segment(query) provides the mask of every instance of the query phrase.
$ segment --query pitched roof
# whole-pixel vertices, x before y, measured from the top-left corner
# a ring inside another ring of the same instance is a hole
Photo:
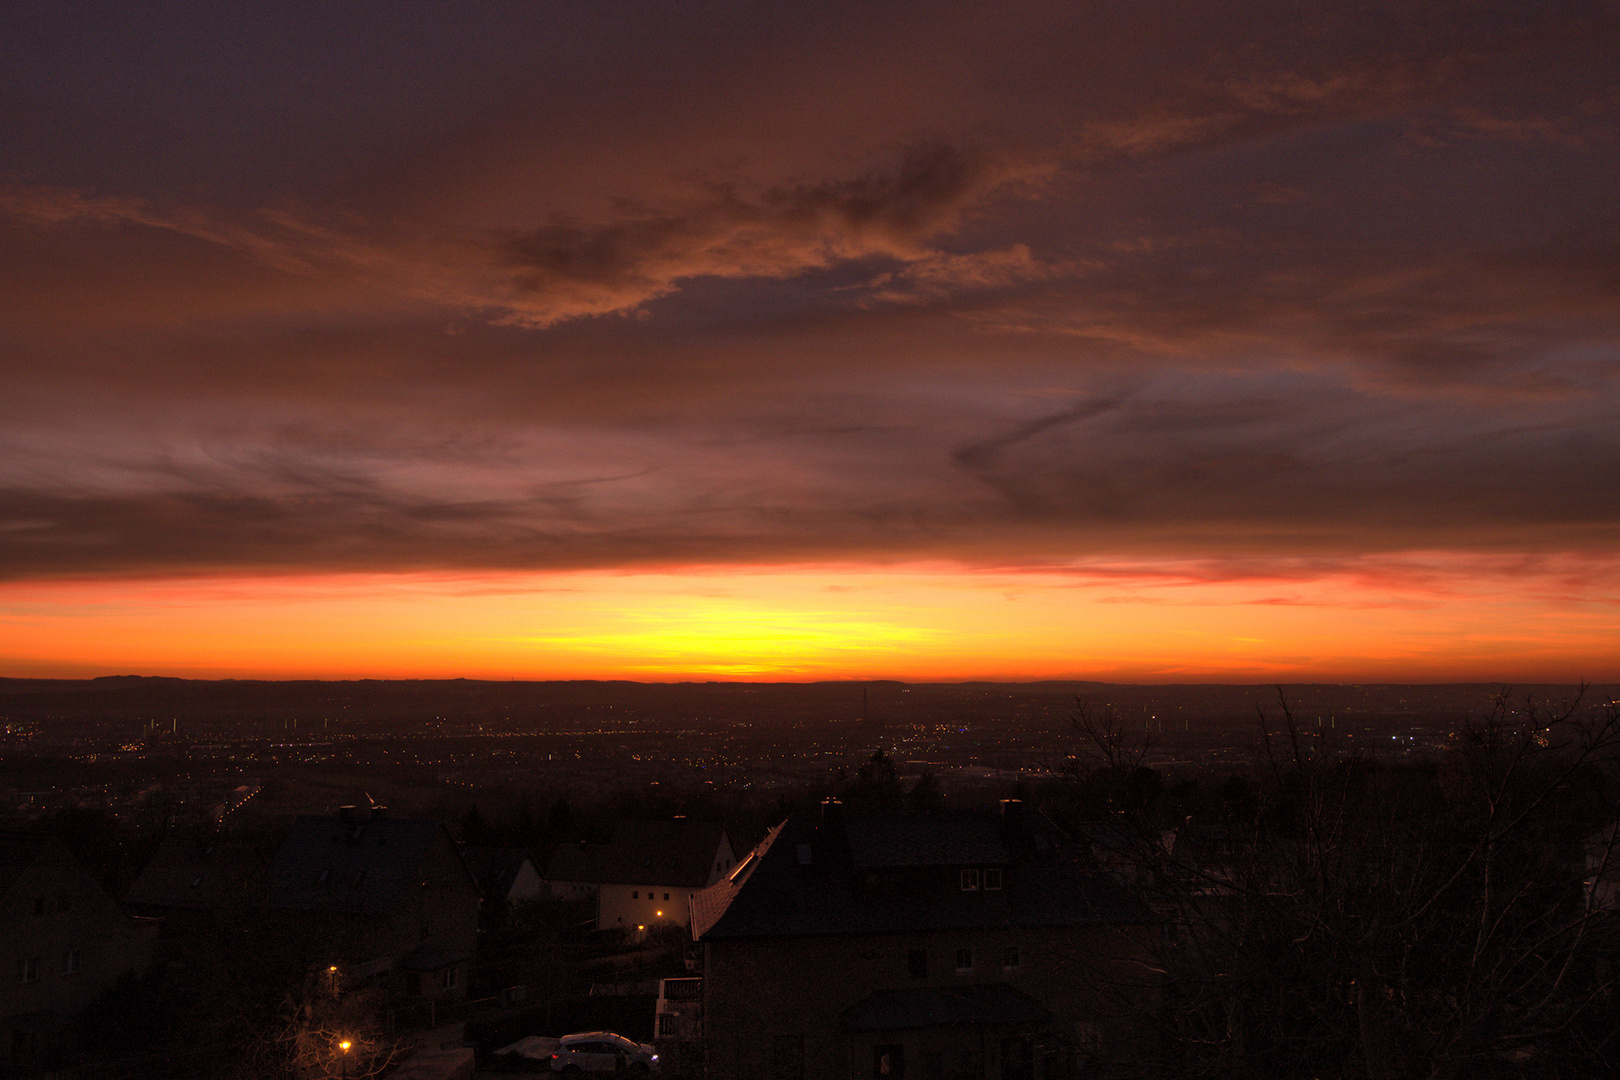
[[[1011,854],[1002,841],[997,824],[985,816],[931,814],[886,814],[860,818],[860,827],[848,831],[848,844],[853,865],[860,868],[899,867],[1002,866],[1011,862]]]
[[[705,889],[691,894],[689,901],[692,940],[700,940],[725,912],[736,895],[749,879],[787,823],[772,828],[756,847],[725,877]]]
[[[0,833],[0,897],[4,897],[21,877],[24,871],[38,863],[49,849],[55,848],[59,858],[66,850],[59,840],[47,836],[16,833]]]
[[[242,895],[251,881],[263,872],[265,859],[252,845],[171,837],[164,841],[125,895],[124,903],[154,907],[196,910],[213,908]]]
[[[722,824],[681,819],[663,822],[622,822],[615,830],[611,843],[603,845],[584,844],[559,846],[553,854],[546,876],[548,880],[605,884],[647,884],[692,889],[707,886],[713,874],[716,855],[726,834]]]
[[[1074,860],[1052,856],[1050,844],[1035,844],[1029,836],[1009,837],[1014,843],[989,844],[984,829],[1001,827],[991,819],[941,815],[917,825],[917,835],[933,835],[932,847],[894,849],[888,841],[902,831],[887,817],[839,821],[798,814],[783,824],[742,881],[718,883],[694,899],[694,934],[700,912],[706,916],[702,940],[882,933],[909,933],[954,929],[1149,923],[1157,920],[1143,902],[1107,877],[1087,871]],[[950,876],[927,869],[938,864],[915,862],[917,849],[999,857],[970,862],[1002,866],[1002,889],[961,891]],[[861,862],[879,851],[889,851],[890,863]],[[941,839],[937,834],[958,831],[958,840]]]
[[[340,817],[302,816],[296,820],[266,873],[268,903],[275,907],[297,910],[386,915],[397,909],[417,886],[431,848],[442,840],[460,863],[447,831],[440,821],[376,817],[354,821]]]

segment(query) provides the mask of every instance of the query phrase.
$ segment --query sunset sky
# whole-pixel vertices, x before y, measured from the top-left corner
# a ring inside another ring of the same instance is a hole
[[[1125,681],[1620,681],[1620,7],[1611,2],[1235,3],[548,0],[241,4],[10,0],[0,8],[0,675],[800,679],[1092,678]]]

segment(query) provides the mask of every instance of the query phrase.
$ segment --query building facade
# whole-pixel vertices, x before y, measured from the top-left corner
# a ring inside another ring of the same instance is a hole
[[[294,920],[321,943],[344,986],[361,980],[387,981],[400,996],[460,997],[468,986],[477,939],[480,896],[478,885],[442,822],[394,818],[375,812],[346,811],[334,817],[299,817],[265,872],[268,907]]]
[[[598,929],[645,930],[661,925],[688,925],[689,894],[711,885],[735,867],[736,858],[723,825],[678,818],[667,822],[622,822],[608,844],[564,845],[553,853],[546,877],[553,896],[559,899],[595,899]]]
[[[694,933],[702,952],[702,1036],[709,1078],[780,1077],[786,1080],[913,1077],[934,1080],[1046,1080],[1131,1057],[1137,1022],[1154,997],[1156,980],[1146,960],[1159,926],[1149,908],[1109,879],[1086,871],[1014,805],[1000,817],[926,814],[842,818],[835,813],[789,819],[729,879],[694,898]]]
[[[66,1024],[119,976],[144,970],[152,959],[157,923],[127,916],[83,865],[58,840],[41,836],[0,836],[0,948],[10,954],[0,989],[0,1062],[23,1070],[38,1060],[57,1040]]]

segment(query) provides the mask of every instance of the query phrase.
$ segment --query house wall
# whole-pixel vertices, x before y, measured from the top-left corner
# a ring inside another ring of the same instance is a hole
[[[1104,1056],[1129,1055],[1132,1024],[1152,997],[1151,979],[1143,963],[1156,930],[1150,927],[1103,927],[1076,929],[1005,929],[928,932],[912,935],[707,941],[704,956],[704,1038],[710,1080],[775,1076],[785,1071],[792,1080],[873,1076],[872,1046],[893,1041],[910,1047],[905,1075],[919,1077],[923,1051],[940,1054],[944,1077],[975,1047],[961,1044],[961,1033],[845,1033],[839,1014],[876,990],[1004,982],[1043,1002],[1054,1015],[1052,1031],[1067,1041],[1099,1048]],[[987,1080],[1000,1078],[999,1040],[993,1040],[980,1058]],[[914,979],[908,961],[913,949],[927,953],[927,976]],[[960,974],[956,969],[957,949],[973,950],[974,969]],[[1009,970],[1001,963],[1007,949],[1017,949],[1018,966]],[[802,1046],[802,1073],[781,1067],[799,1052]]]
[[[545,887],[551,899],[561,901],[596,900],[598,886],[591,882],[552,880],[543,880],[542,883]]]
[[[621,929],[634,930],[638,925],[650,928],[659,925],[689,925],[688,889],[668,885],[604,884],[598,888],[598,929]]]
[[[28,1018],[27,1031],[49,1033],[63,1025],[123,973],[143,970],[152,960],[157,924],[133,922],[64,848],[51,844],[37,863],[20,872],[0,897],[0,956],[6,957],[0,973],[0,1019]],[[7,1031],[0,1047],[0,1062],[13,1054],[13,1040]]]
[[[728,835],[722,834],[721,841],[714,860],[710,866],[708,879],[705,885],[711,885],[731,871],[738,863]]]
[[[382,917],[327,911],[282,913],[282,919],[312,942],[325,943],[332,960],[348,971],[354,964],[364,969],[370,961],[379,960],[396,965],[414,951],[446,956],[469,956],[475,952],[480,894],[449,838],[442,836],[424,854],[414,889],[408,889],[399,905]],[[457,966],[453,986],[445,987],[442,971],[422,972],[397,970],[390,980],[395,991],[406,996],[455,997],[465,993],[471,975],[470,963]]]
[[[424,860],[418,906],[422,943],[451,952],[471,954],[476,946],[480,894],[448,837],[441,835]]]
[[[521,865],[507,893],[506,900],[515,903],[539,898],[543,892],[543,884],[532,863],[526,860]]]

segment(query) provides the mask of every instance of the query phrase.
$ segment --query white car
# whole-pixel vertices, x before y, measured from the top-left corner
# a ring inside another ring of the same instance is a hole
[[[658,1056],[653,1046],[636,1042],[611,1032],[587,1032],[563,1036],[551,1054],[550,1069],[566,1073],[597,1072],[645,1075],[657,1066]]]

